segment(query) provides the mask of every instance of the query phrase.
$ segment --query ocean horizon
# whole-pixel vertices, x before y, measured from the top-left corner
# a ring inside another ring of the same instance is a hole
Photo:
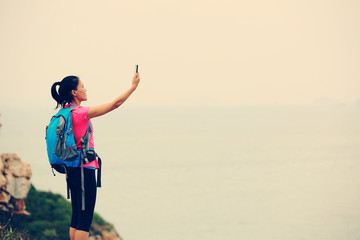
[[[180,240],[219,239],[236,240],[240,239],[253,240],[336,240],[340,239],[355,240],[360,239],[360,177],[359,173],[360,167],[360,108],[355,106],[277,106],[247,107],[243,106],[189,107],[136,107],[124,105],[119,109],[105,116],[93,119],[95,148],[103,160],[102,181],[103,187],[98,190],[96,210],[103,218],[112,223],[124,240]],[[46,155],[45,128],[55,111],[41,106],[34,108],[8,108],[4,105],[0,109],[2,125],[0,132],[0,153],[14,152],[19,154],[24,161],[30,163],[33,173],[32,182],[37,189],[54,192],[66,196],[66,185],[63,175],[53,177]]]

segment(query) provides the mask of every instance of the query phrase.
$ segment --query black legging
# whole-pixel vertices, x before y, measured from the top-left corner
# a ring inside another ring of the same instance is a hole
[[[92,222],[95,205],[96,199],[97,188],[96,183],[95,173],[95,169],[84,168],[84,174],[85,196],[85,211],[81,211],[81,168],[79,167],[68,174],[68,182],[71,193],[72,213],[71,227],[80,230],[84,231],[89,232],[90,226]]]

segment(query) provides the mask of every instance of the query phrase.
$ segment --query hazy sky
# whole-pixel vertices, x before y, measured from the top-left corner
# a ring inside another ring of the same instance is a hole
[[[141,105],[174,105],[205,104],[209,105],[308,104],[319,98],[330,98],[350,105],[360,98],[360,0],[266,0],[244,1],[240,0],[206,1],[182,0],[94,1],[0,0],[0,65],[1,73],[0,104],[14,104],[53,103],[50,94],[51,84],[68,75],[79,75],[88,91],[89,102],[83,105],[91,105],[111,100],[130,86],[135,64],[139,64],[142,81],[135,95],[130,99],[128,104]]]

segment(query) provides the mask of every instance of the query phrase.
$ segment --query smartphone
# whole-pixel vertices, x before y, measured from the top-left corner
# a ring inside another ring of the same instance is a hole
[[[135,65],[135,73],[138,73],[138,65]]]

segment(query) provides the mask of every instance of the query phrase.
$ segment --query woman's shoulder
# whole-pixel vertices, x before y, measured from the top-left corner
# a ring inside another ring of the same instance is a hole
[[[90,107],[86,106],[82,106],[76,105],[76,108],[73,109],[79,111],[86,109],[88,110]]]
[[[76,108],[72,110],[72,115],[75,116],[73,115],[80,116],[84,116],[86,117],[89,110],[89,107],[85,106],[77,106]]]

